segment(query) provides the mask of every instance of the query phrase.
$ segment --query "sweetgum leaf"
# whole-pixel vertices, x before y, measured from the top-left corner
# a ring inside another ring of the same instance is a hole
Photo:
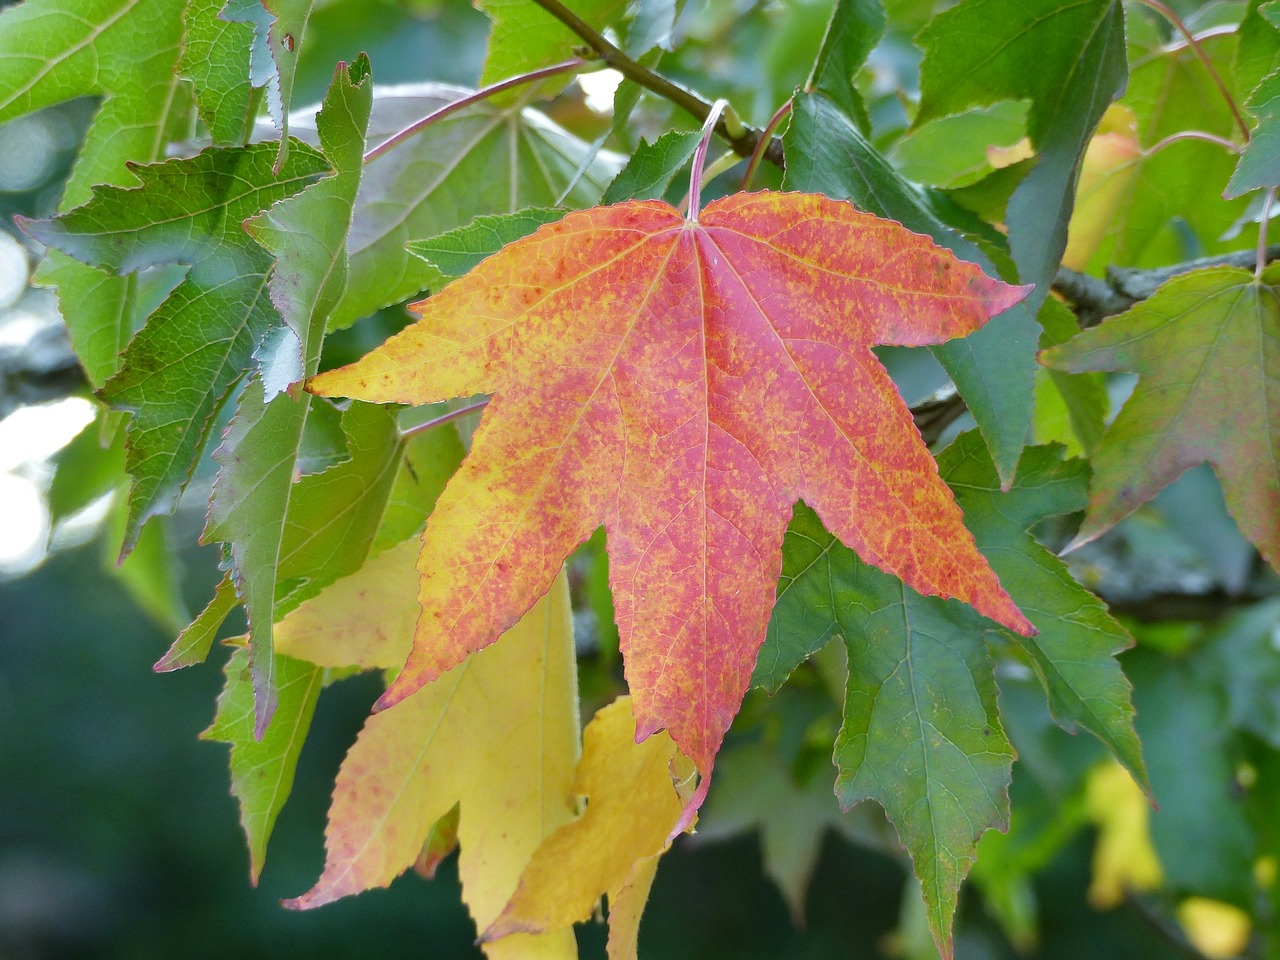
[[[310,380],[315,392],[394,403],[493,393],[470,454],[427,522],[420,563],[422,616],[411,659],[379,704],[393,705],[493,641],[547,585],[565,557],[604,522],[618,625],[641,738],[664,727],[704,777],[686,815],[704,798],[714,755],[747,687],[775,594],[784,527],[797,498],[805,497],[846,542],[926,592],[959,597],[1017,630],[1031,631],[975,549],[900,396],[869,348],[872,343],[924,344],[966,334],[1024,295],[902,228],[818,195],[759,193],[718,199],[693,223],[657,200],[576,212],[505,249],[416,308],[423,318],[359,362]]]
[[[437,271],[438,277],[432,280],[432,286],[462,276],[507,244],[533,233],[538,227],[562,218],[567,211],[557,208],[528,208],[514,213],[480,216],[467,225],[427,240],[411,241],[405,245],[409,252],[425,261]]]
[[[1103,436],[1110,400],[1101,374],[1072,374],[1042,368],[1037,373],[1037,410],[1033,426],[1037,443],[1060,442],[1073,454],[1092,455]],[[1038,318],[1043,328],[1040,344],[1043,350],[1063,343],[1080,332],[1079,321],[1062,300],[1047,297]],[[1055,417],[1060,419],[1056,425],[1051,422]]]
[[[251,365],[254,350],[278,316],[266,292],[272,259],[252,241],[240,225],[247,217],[300,190],[328,169],[323,156],[301,143],[277,177],[272,171],[272,146],[259,144],[240,148],[209,148],[191,159],[177,159],[143,167],[130,167],[142,183],[136,188],[100,187],[88,203],[49,221],[25,221],[25,227],[35,238],[87,263],[126,273],[173,262],[191,266],[186,276],[155,311],[125,351],[122,369],[103,387],[103,395],[113,406],[135,413],[128,432],[126,467],[131,474],[130,511],[122,553],[128,555],[146,519],[173,510],[205,445],[218,408]]]
[[[922,596],[870,566],[827,532],[814,512],[802,506],[789,527],[784,553],[785,563],[769,637],[757,666],[756,681],[776,689],[799,661],[837,634],[845,640],[850,661],[844,724],[836,741],[837,793],[844,810],[867,798],[882,805],[913,859],[927,905],[930,927],[944,954],[949,950],[950,932],[959,886],[973,861],[976,844],[984,830],[1007,825],[1010,767],[1014,754],[1001,727],[995,701],[995,679],[982,637],[988,628],[972,610],[957,603]]]
[[[169,0],[86,0],[69,5],[63,0],[28,0],[0,11],[0,123],[81,96],[103,97],[63,193],[59,209],[66,211],[89,200],[91,188],[100,184],[133,185],[137,180],[125,161],[148,162],[163,159],[165,144],[184,135],[190,104],[175,69],[180,55],[183,5]],[[119,355],[135,325],[137,278],[116,278],[52,250],[36,274],[37,281],[57,287],[62,314],[91,385],[99,387],[118,369]]]
[[[870,134],[870,121],[861,97],[853,84],[853,79],[883,35],[885,27],[885,12],[879,0],[837,0],[806,88],[809,92],[817,90],[829,96],[845,115],[855,120],[864,134]]]
[[[370,717],[340,768],[326,831],[326,866],[315,887],[284,905],[302,910],[388,883],[416,862],[433,827],[459,803],[459,866],[464,898],[481,932],[494,921],[514,892],[523,869],[543,839],[574,816],[569,793],[579,749],[575,661],[567,581],[561,574],[541,600],[497,643],[390,710]],[[484,945],[490,960],[527,957],[570,958],[577,956],[571,929],[539,934],[518,934]],[[412,591],[397,590],[405,578],[397,578],[378,593],[378,602],[362,608],[370,625],[392,610],[414,610],[417,604]],[[399,662],[411,639],[402,633],[396,654],[384,667]],[[359,630],[352,632],[351,660],[361,659]],[[412,556],[404,554],[405,567],[411,570]],[[295,652],[305,656],[305,642]]]
[[[1225,193],[1226,198],[1236,197],[1253,190],[1280,184],[1280,69],[1262,81],[1248,101],[1249,108],[1259,119],[1252,136],[1241,155]]]
[[[289,112],[296,70],[298,51],[314,0],[226,0],[221,17],[229,22],[253,24],[253,38],[250,56],[250,76],[254,87],[265,88],[269,113],[281,133],[276,169],[284,163],[289,149]]]
[[[415,596],[418,577],[414,564],[419,545],[411,541],[405,541],[367,560],[357,571],[335,581],[288,613],[275,627],[277,651],[287,656],[301,657],[321,666],[335,668],[349,666],[372,669],[395,665],[403,655],[420,613],[416,603],[394,601]]]
[[[487,942],[521,931],[538,932],[568,927],[589,920],[601,896],[607,894],[613,912],[625,889],[639,890],[635,883],[639,873],[651,871],[670,844],[670,833],[680,818],[684,802],[672,780],[691,781],[692,766],[679,754],[669,736],[660,734],[636,744],[630,698],[624,696],[598,711],[583,733],[583,753],[570,791],[587,800],[583,814],[544,839],[523,871],[515,892],[499,916],[482,935]],[[638,918],[644,900],[634,910]]]
[[[1045,365],[1072,372],[1125,370],[1140,374],[1140,383],[1104,436],[1093,461],[1094,474],[1086,518],[1070,548],[1095,539],[1191,467],[1208,460],[1220,479],[1228,508],[1245,535],[1273,567],[1280,569],[1280,393],[1276,372],[1280,364],[1280,299],[1274,286],[1280,279],[1280,266],[1272,265],[1258,281],[1250,271],[1227,267],[1207,268],[1175,277],[1130,310],[1041,355]]]
[[[947,942],[959,884],[970,865],[981,830],[1006,824],[1009,747],[1001,733],[993,699],[994,679],[982,645],[989,628],[969,608],[920,596],[866,565],[826,531],[811,510],[798,509],[787,536],[777,604],[755,674],[756,682],[775,690],[797,664],[838,633],[849,647],[850,671],[844,730],[837,742],[837,792],[845,806],[870,797],[884,806],[911,852],[929,909],[930,925],[940,944]],[[953,486],[979,547],[1039,633],[1017,641],[1026,647],[1057,721],[1070,729],[1077,723],[1099,736],[1145,785],[1145,770],[1133,727],[1130,689],[1114,657],[1130,640],[1100,602],[1071,579],[1064,565],[1031,539],[1026,528],[1044,517],[1081,508],[1086,493],[1083,461],[1062,461],[1059,448],[1029,448],[1018,465],[1018,484],[1003,494],[991,460],[975,433],[963,434],[938,460],[944,476]]]
[[[317,372],[327,319],[340,298],[346,284],[346,238],[361,172],[364,138],[372,97],[368,59],[360,56],[350,70],[340,63],[319,118],[320,139],[335,175],[310,186],[245,224],[247,230],[277,261],[268,281],[272,301],[286,322],[258,350],[270,349],[274,396],[266,391],[267,373],[250,381],[221,447],[213,455],[221,467],[212,493],[204,539],[227,542],[238,593],[244,601],[249,622],[249,654],[258,693],[258,734],[266,728],[274,703],[272,635],[278,589],[278,573],[303,439],[311,403],[309,394],[292,395],[282,392],[287,385]]]
[[[346,459],[297,481],[291,494],[277,572],[276,616],[281,618],[328,585],[359,570],[371,556],[400,543],[421,530],[423,520],[464,454],[458,435],[450,430],[435,430],[407,439],[401,438],[395,410],[357,402],[341,415],[350,456]],[[211,603],[177,641],[156,669],[176,669],[203,660],[216,631],[236,604],[235,588],[228,573]]]
[[[1239,95],[1251,94],[1263,79],[1280,67],[1280,32],[1262,13],[1261,7],[1271,5],[1262,0],[1248,0],[1246,11],[1237,31],[1238,40],[1232,66],[1236,82],[1236,90]]]
[[[153,668],[157,672],[169,672],[202,663],[208,658],[219,628],[238,603],[238,598],[231,575],[227,573],[216,588],[214,595],[194,621],[181,631],[171,646]]]
[[[514,213],[527,207],[582,206],[595,202],[620,165],[616,155],[600,151],[577,176],[590,147],[533,109],[500,109],[487,101],[455,112],[366,165],[357,197],[348,241],[349,269],[347,290],[328,323],[331,329],[347,327],[360,318],[426,290],[439,278],[436,270],[404,249],[407,241],[437,236],[466,225],[479,215]],[[409,124],[472,92],[463,88],[433,83],[377,88],[369,124],[367,149],[372,149]],[[306,142],[318,143],[313,115],[306,113],[291,117],[291,131]]]
[[[995,273],[990,257],[958,224],[966,215],[940,193],[904,180],[833,101],[820,94],[801,94],[795,98],[790,125],[784,139],[787,161],[787,187],[848,199],[871,212],[900,222],[909,229],[927,234],[961,258]],[[1034,356],[1039,332],[1029,306],[1024,302],[1009,306],[982,329],[964,339],[932,347],[935,356],[954,381],[979,426],[1005,482],[1011,481],[1032,417]]]
[[[1038,163],[1011,196],[1007,213],[1010,244],[1021,281],[1037,285],[1027,305],[1035,311],[1046,296],[1065,247],[1076,182],[1077,166],[1088,141],[1109,102],[1122,91],[1127,75],[1123,9],[1120,0],[965,0],[937,16],[916,38],[926,53],[921,65],[921,102],[913,124],[1004,100],[1029,99],[1028,134],[1038,153]]]
[[[231,744],[231,788],[240,805],[241,821],[249,845],[251,882],[256,886],[265,860],[267,845],[279,812],[291,792],[298,758],[306,738],[322,684],[323,670],[309,663],[285,657],[277,658],[279,705],[273,721],[263,734],[256,733],[254,684],[247,650],[236,650],[224,668],[226,683],[218,699],[218,710],[212,725],[201,734],[201,738]]]
[[[1212,142],[1188,140],[1150,154],[1140,154],[1118,172],[1128,179],[1122,195],[1108,210],[1105,237],[1089,264],[1089,271],[1101,274],[1108,265],[1161,266],[1188,258],[1187,229],[1205,254],[1238,248],[1239,240],[1221,238],[1244,211],[1244,202],[1224,203],[1221,198],[1235,163],[1231,154]],[[1135,118],[1139,146],[1146,150],[1168,136],[1192,128],[1228,138],[1237,135],[1233,117],[1196,54],[1185,45],[1165,46],[1162,41],[1131,50],[1133,65],[1121,103]],[[1202,37],[1199,47],[1222,75],[1227,73],[1234,38],[1228,35]]]
[[[959,437],[939,458],[939,469],[954,491],[978,545],[1016,601],[1039,631],[1034,637],[1016,639],[1026,651],[1046,693],[1053,718],[1070,733],[1081,725],[1103,741],[1139,784],[1150,793],[1137,736],[1134,731],[1130,687],[1114,656],[1133,645],[1131,638],[1096,597],[1073,580],[1064,564],[1032,538],[1027,529],[1042,519],[1083,509],[1086,502],[1088,467],[1082,459],[1063,460],[1060,446],[1028,448],[1020,462],[1016,486],[1003,494],[989,458],[971,433]]]
[[[691,159],[699,139],[697,131],[682,132],[670,131],[656,138],[652,144],[642,140],[623,169],[604,192],[601,203],[605,205],[631,199],[662,199],[678,171]]]
[[[185,11],[181,59],[179,69],[181,76],[192,82],[198,111],[215,145],[242,145],[252,128],[257,105],[257,98],[250,76],[250,55],[254,37],[252,29],[243,23],[233,23],[220,16],[227,0],[190,0]]]

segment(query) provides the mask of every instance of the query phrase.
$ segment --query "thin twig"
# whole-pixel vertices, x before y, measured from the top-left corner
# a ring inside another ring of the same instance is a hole
[[[1141,152],[1142,158],[1148,158],[1173,143],[1186,140],[1198,140],[1217,144],[1237,155],[1241,153],[1243,148],[1229,139],[1203,131],[1188,130],[1169,135]]]
[[[400,432],[400,440],[407,440],[447,423],[460,419],[470,414],[481,411],[489,402],[489,398],[483,399],[453,410],[424,422],[405,429]]]
[[[1271,209],[1277,194],[1277,188],[1272,186],[1265,193],[1259,225],[1259,232],[1255,263],[1255,276],[1260,279],[1268,261],[1268,225],[1271,213]]]
[[[1250,269],[1256,267],[1257,251],[1250,249],[1220,255],[1201,258],[1161,268],[1143,269],[1110,267],[1107,272],[1107,282],[1119,293],[1133,300],[1141,300],[1151,296],[1160,285],[1175,276],[1207,267],[1228,266]],[[1280,244],[1274,244],[1264,248],[1264,257],[1267,264],[1280,259]]]
[[[700,121],[705,122],[713,105],[690,90],[653,71],[634,60],[585,22],[558,0],[533,0],[582,39],[594,54],[627,78],[680,107]],[[740,122],[730,109],[718,123],[715,130],[741,157],[750,157],[762,136],[761,132]],[[780,168],[784,165],[781,141],[775,138],[768,142],[764,152],[765,157]]]
[[[432,124],[455,112],[506,90],[560,74],[578,70],[591,61],[584,58],[576,58],[505,79],[445,105],[394,134],[385,141],[365,154],[362,162],[366,164],[387,152]]]
[[[1247,143],[1251,136],[1248,124],[1238,105],[1204,51],[1196,36],[1192,34],[1180,17],[1162,0],[1137,0],[1164,16],[1183,36],[1213,81],[1230,110]]]

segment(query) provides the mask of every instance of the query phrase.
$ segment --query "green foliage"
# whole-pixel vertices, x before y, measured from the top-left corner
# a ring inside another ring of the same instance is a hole
[[[1210,897],[1241,910],[1253,938],[1229,948],[1249,957],[1279,958],[1280,659],[1280,267],[1263,263],[1280,175],[1280,2],[1128,4],[1115,0],[796,0],[766,4],[685,4],[676,0],[477,0],[491,27],[482,57],[457,28],[481,15],[462,3],[281,0],[26,0],[0,10],[0,124],[96,97],[93,118],[59,200],[20,210],[19,228],[48,248],[35,280],[52,286],[99,413],[58,457],[47,505],[59,524],[106,498],[103,545],[139,606],[176,638],[157,671],[202,664],[241,605],[248,629],[230,656],[209,739],[225,742],[256,885],[324,685],[340,677],[275,649],[275,627],[307,601],[359,587],[382,599],[352,613],[371,646],[418,617],[413,597],[359,582],[420,531],[469,450],[482,396],[411,408],[315,398],[303,388],[316,374],[363,355],[405,324],[404,302],[434,294],[499,251],[573,210],[634,200],[680,201],[710,103],[723,96],[734,107],[713,143],[704,198],[737,190],[753,147],[765,158],[748,183],[822,194],[903,224],[1029,294],[972,335],[921,351],[881,353],[928,441],[979,550],[1037,634],[1022,638],[955,599],[917,594],[798,504],[784,542],[780,584],[751,692],[724,744],[698,831],[708,841],[759,831],[765,868],[799,924],[828,831],[915,872],[895,942],[901,956],[949,955],[973,928],[1031,954],[1043,947],[1050,878],[1076,847],[1094,850],[1089,910],[1115,909],[1211,952],[1183,901]],[[598,531],[569,564],[584,710],[625,692],[628,636],[613,623],[608,542]],[[586,108],[570,73],[484,97],[446,81],[489,85],[573,58],[627,68],[610,116]],[[469,823],[457,806],[442,821],[407,826],[427,837],[417,867],[427,875],[465,838],[515,878],[523,862],[500,845],[501,819]],[[180,553],[194,513],[221,554],[220,583],[189,625]],[[1106,852],[1125,835],[1157,863],[1156,877],[1126,873]],[[512,893],[468,874],[467,887],[495,916]],[[1146,796],[1120,801],[1103,789],[1118,762]],[[334,23],[370,42],[371,56],[337,53]],[[653,863],[632,877],[614,914],[629,916]],[[408,584],[457,558],[423,554]],[[480,760],[460,755],[445,776],[466,780]],[[654,499],[695,496],[654,476]],[[511,448],[510,472],[547,452]],[[398,63],[388,52],[398,43],[430,43]],[[956,911],[969,872],[978,909]],[[1134,906],[1109,907],[1102,890],[1125,890]],[[473,737],[487,719],[481,690],[475,698]],[[516,275],[493,285],[494,300],[522,284]],[[567,779],[577,746],[555,759]],[[783,115],[773,142],[760,130]]]

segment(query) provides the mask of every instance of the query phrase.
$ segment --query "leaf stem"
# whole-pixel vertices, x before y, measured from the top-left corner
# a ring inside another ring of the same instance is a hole
[[[1268,261],[1268,225],[1272,206],[1277,196],[1277,188],[1273,186],[1266,191],[1264,196],[1259,227],[1258,245],[1256,249],[1255,270],[1255,277],[1260,279]]]
[[[751,181],[759,165],[765,145],[772,142],[774,133],[781,122],[789,113],[792,107],[792,98],[788,98],[778,109],[765,126],[757,146],[748,159],[748,163],[742,179],[741,190],[745,191],[749,189]]]
[[[486,398],[458,408],[424,422],[400,431],[400,441],[405,441],[424,433],[444,424],[454,421],[473,413],[480,412],[490,401]]]
[[[532,0],[582,39],[596,56],[634,82],[680,107],[700,121],[705,121],[713,105],[690,90],[655,72],[634,60],[585,22],[558,0]],[[741,157],[750,157],[762,138],[761,132],[745,124],[730,109],[717,125],[717,133],[726,140]],[[781,140],[775,138],[768,141],[763,155],[780,169],[784,164]]]
[[[1249,127],[1238,105],[1204,51],[1199,41],[1182,20],[1163,0],[1136,0],[1140,3],[1156,11],[1171,23],[1183,36],[1215,84],[1231,112],[1237,125],[1241,131],[1245,142],[1249,141],[1251,137]]]
[[[1232,153],[1238,155],[1242,152],[1242,148],[1231,140],[1208,132],[1195,130],[1186,130],[1169,135],[1142,151],[1141,154],[1144,159],[1153,155],[1173,143],[1188,140],[1195,140],[1213,143],[1223,147]]]
[[[449,103],[397,132],[385,141],[365,154],[363,161],[366,165],[434,123],[455,112],[511,88],[538,81],[555,75],[576,71],[591,61],[584,58],[574,58],[547,67],[510,77]]]
[[[691,225],[697,223],[699,214],[703,171],[710,141],[722,112],[729,105],[725,99],[719,99],[713,105],[704,123],[693,159],[690,184],[689,212],[686,218]]]

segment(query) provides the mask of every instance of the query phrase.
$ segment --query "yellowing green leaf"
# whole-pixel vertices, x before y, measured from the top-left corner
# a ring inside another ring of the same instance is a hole
[[[315,888],[285,905],[302,910],[388,883],[418,860],[435,824],[458,803],[461,807],[458,835],[463,896],[480,931],[488,928],[510,898],[529,859],[545,837],[573,818],[570,789],[578,752],[576,673],[567,582],[562,572],[548,594],[494,644],[391,709],[370,717],[339,771],[326,832],[326,866]],[[575,957],[576,949],[571,929],[541,934],[519,934],[485,946],[490,960]],[[370,623],[383,615],[382,608],[363,607]],[[413,555],[404,553],[406,566],[413,571]],[[353,648],[348,662],[360,662],[360,654]],[[359,643],[358,631],[351,632],[352,645]]]
[[[1141,148],[1137,138],[1136,122],[1131,111],[1114,104],[1107,111],[1084,153],[1074,206],[1068,228],[1067,244],[1062,257],[1062,265],[1075,270],[1084,270],[1111,231],[1116,208],[1125,198],[1130,184],[1137,174],[1137,165],[1141,157]]]
[[[668,847],[670,833],[679,820],[684,802],[673,784],[673,777],[692,783],[693,766],[678,753],[670,736],[662,732],[637,745],[630,697],[622,697],[598,712],[584,732],[584,753],[573,784],[573,792],[588,799],[583,816],[559,829],[542,843],[525,870],[513,897],[484,935],[489,942],[518,931],[540,931],[565,927],[589,919],[601,895],[608,893],[611,909],[628,886],[640,900],[622,911],[629,929],[633,915],[637,923],[644,877],[656,869],[656,858]]]
[[[400,667],[408,654],[420,609],[417,599],[418,577],[415,565],[420,543],[412,538],[368,560],[359,570],[337,581],[287,614],[275,627],[275,648],[278,653],[304,658],[319,665],[329,667],[353,665],[368,669]]]
[[[1242,268],[1210,267],[1175,277],[1130,310],[1040,355],[1044,365],[1074,373],[1089,371],[1132,371],[1140,375],[1139,385],[1106,432],[1096,455],[1087,515],[1073,547],[1095,539],[1190,468],[1209,460],[1221,481],[1227,506],[1242,531],[1273,567],[1280,568],[1280,392],[1276,371],[1280,369],[1280,268],[1272,264],[1260,279]]]
[[[1126,770],[1117,763],[1108,761],[1091,773],[1086,790],[1087,815],[1098,826],[1099,832],[1093,860],[1093,878],[1087,894],[1090,903],[1099,910],[1114,907],[1123,901],[1126,890],[1149,890],[1158,888],[1162,881],[1162,870],[1148,830],[1149,804],[1141,789]]]

